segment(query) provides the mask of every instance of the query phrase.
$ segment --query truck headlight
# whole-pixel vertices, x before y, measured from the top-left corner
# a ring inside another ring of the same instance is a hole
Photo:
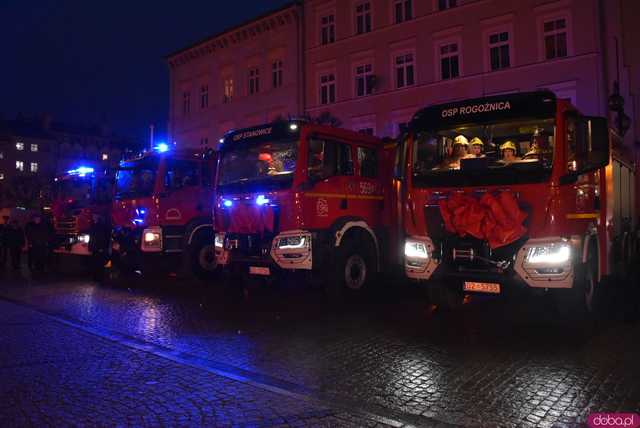
[[[224,236],[226,236],[222,233],[216,233],[214,239],[214,244],[216,248],[223,248],[224,244]]]
[[[79,237],[77,238],[78,242],[82,243],[87,244],[90,242],[90,235],[88,234],[82,234],[77,236]]]
[[[571,257],[571,246],[567,243],[553,243],[548,245],[537,246],[529,248],[525,259],[525,263],[533,265],[534,264],[540,264],[559,265],[567,263]]]
[[[278,249],[300,249],[305,247],[306,241],[305,236],[289,236],[287,237],[283,237],[279,239],[278,244]]]
[[[409,259],[420,259],[427,260],[429,257],[427,246],[424,242],[411,240],[407,240],[405,243],[405,257]]]
[[[158,251],[162,249],[162,230],[158,228],[152,228],[148,229],[144,229],[142,236],[142,250],[152,250]]]

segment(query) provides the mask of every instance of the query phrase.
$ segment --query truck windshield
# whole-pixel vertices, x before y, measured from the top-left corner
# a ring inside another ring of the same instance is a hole
[[[67,203],[71,203],[76,206],[83,207],[87,206],[91,203],[92,197],[92,177],[72,177],[57,181],[56,186],[56,195],[57,199],[65,201]]]
[[[154,158],[149,158],[122,163],[117,171],[116,186],[116,198],[120,199],[142,197],[150,196],[154,189],[156,173],[158,166],[158,160]]]
[[[413,158],[413,167],[414,183],[418,186],[462,186],[527,183],[543,181],[548,179],[552,167],[555,137],[554,119],[538,119],[536,120],[521,120],[499,123],[464,126],[448,129],[420,132],[414,133]]]
[[[296,164],[298,149],[298,142],[293,140],[255,142],[235,145],[222,150],[221,157],[218,184],[221,188],[252,186],[274,188],[284,188],[291,185]]]

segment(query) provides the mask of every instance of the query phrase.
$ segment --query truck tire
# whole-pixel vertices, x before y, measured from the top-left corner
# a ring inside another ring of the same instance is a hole
[[[214,276],[218,269],[215,256],[215,249],[213,239],[208,239],[207,234],[198,234],[189,246],[189,260],[192,273],[199,279],[204,280],[210,279]]]
[[[327,285],[331,299],[335,302],[340,302],[348,295],[352,295],[361,294],[369,285],[375,272],[375,261],[374,251],[367,238],[362,239],[358,239],[358,236],[351,236],[340,245],[336,252],[335,260],[335,264],[332,277]]]
[[[447,284],[441,281],[436,281],[432,280],[427,283],[427,292],[430,303],[434,305],[439,309],[447,312],[459,310],[462,306],[464,301],[464,294],[459,290],[454,289]]]
[[[594,320],[598,312],[601,292],[598,282],[598,266],[597,251],[594,245],[588,251],[586,262],[577,270],[572,289],[564,289],[556,290],[557,306],[560,313],[566,317],[574,320],[583,321]]]

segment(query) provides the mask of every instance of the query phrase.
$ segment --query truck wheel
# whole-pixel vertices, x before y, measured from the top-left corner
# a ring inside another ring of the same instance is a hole
[[[556,290],[556,295],[558,298],[558,308],[561,313],[569,318],[580,320],[585,320],[594,319],[597,313],[599,298],[598,300],[599,292],[597,273],[597,259],[595,250],[591,249],[588,254],[587,261],[581,269],[577,269],[572,289]]]
[[[454,311],[459,309],[462,307],[464,300],[464,294],[460,291],[452,288],[445,283],[440,281],[429,281],[426,286],[427,288],[427,292],[430,303],[436,306],[443,311]]]
[[[352,238],[342,243],[343,244],[337,249],[334,275],[328,286],[331,297],[335,300],[339,300],[343,298],[345,293],[354,294],[363,292],[371,281],[372,276],[374,273],[374,258],[373,251],[370,244],[365,240],[357,240]]]
[[[217,264],[215,256],[215,249],[213,241],[203,236],[199,236],[193,241],[190,247],[190,254],[191,268],[196,277],[200,279],[209,279],[213,276],[217,269]]]

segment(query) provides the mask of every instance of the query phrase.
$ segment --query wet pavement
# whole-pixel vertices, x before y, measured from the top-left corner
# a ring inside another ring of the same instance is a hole
[[[384,281],[383,288],[338,308],[328,303],[322,292],[299,282],[277,287],[256,284],[244,295],[217,282],[206,284],[172,278],[140,279],[101,285],[77,277],[33,280],[6,276],[0,280],[0,344],[0,378],[5,379],[0,388],[0,425],[52,424],[109,425],[387,426],[581,426],[590,412],[640,412],[640,328],[630,295],[612,291],[606,298],[607,309],[598,323],[579,323],[561,318],[547,296],[517,295],[509,299],[471,298],[457,314],[441,313],[430,306],[419,288],[396,281]],[[638,285],[637,277],[627,283]]]

